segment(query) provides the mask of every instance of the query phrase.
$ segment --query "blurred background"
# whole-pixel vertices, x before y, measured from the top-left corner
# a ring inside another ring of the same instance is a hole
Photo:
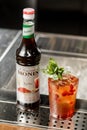
[[[12,0],[14,1],[10,0],[6,1],[7,0],[0,0],[0,28],[20,29],[22,29],[22,9],[26,7],[32,7],[36,9],[36,19],[35,17],[36,25],[36,31],[46,32],[55,33],[77,35],[83,36],[87,36],[87,0]]]

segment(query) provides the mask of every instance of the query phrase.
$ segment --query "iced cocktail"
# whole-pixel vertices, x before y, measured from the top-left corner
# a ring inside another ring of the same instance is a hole
[[[58,63],[52,58],[50,58],[47,66],[44,70],[44,74],[45,73],[49,75],[48,79],[48,83],[49,97],[50,112],[50,116],[60,119],[64,119],[71,118],[73,115],[75,111],[76,96],[78,85],[79,79],[75,76],[70,73],[72,72],[66,71],[63,67],[59,67]]]
[[[78,86],[78,82],[79,80],[76,76],[69,74],[63,74],[62,77],[62,79],[59,79],[55,80],[52,78],[48,78],[48,82],[49,98],[50,110],[50,114],[51,116],[56,118],[63,119],[71,118],[73,115],[75,111],[76,95]]]

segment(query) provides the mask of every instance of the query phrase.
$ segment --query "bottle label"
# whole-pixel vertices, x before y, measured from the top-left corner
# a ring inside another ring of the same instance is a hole
[[[23,26],[23,37],[26,38],[32,38],[34,35],[34,23],[32,22],[27,23],[29,24],[24,23]]]
[[[16,82],[17,86],[17,100],[21,102],[23,104],[27,103],[27,104],[31,103],[35,103],[36,102],[40,99],[39,88],[39,77],[38,79],[39,71],[39,65],[33,66],[34,67],[28,66],[22,66],[16,63],[16,80],[17,84]]]

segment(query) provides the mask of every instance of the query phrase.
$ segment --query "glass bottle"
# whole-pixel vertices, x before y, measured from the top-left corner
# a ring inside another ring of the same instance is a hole
[[[39,105],[40,100],[39,85],[39,66],[41,57],[41,53],[38,47],[37,46],[34,35],[34,24],[35,10],[31,8],[27,8],[23,9],[23,31],[22,35],[23,35],[22,41],[19,47],[16,51],[16,75],[17,93],[17,105],[21,107],[21,108],[28,109],[34,109],[38,107]]]

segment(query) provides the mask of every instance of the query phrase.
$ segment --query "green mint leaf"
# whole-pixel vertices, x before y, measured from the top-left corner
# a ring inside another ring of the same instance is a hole
[[[50,58],[47,66],[43,71],[45,73],[50,75],[55,79],[62,79],[62,75],[64,71],[64,68],[59,67],[55,60],[52,58]]]

